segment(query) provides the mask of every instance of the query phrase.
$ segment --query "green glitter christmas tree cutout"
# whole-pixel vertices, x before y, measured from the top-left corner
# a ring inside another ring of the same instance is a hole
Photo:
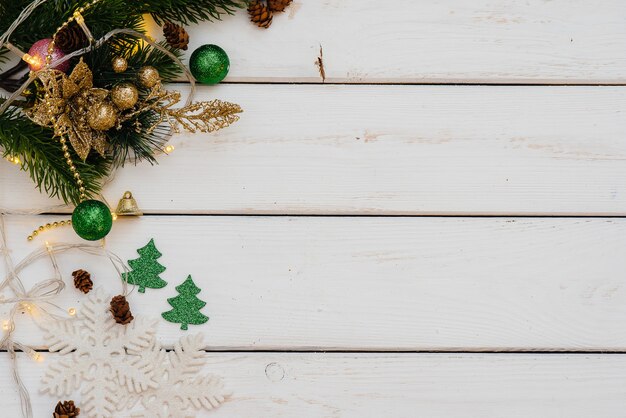
[[[156,261],[162,255],[157,249],[152,238],[147,245],[137,250],[140,258],[128,261],[129,266],[132,268],[132,271],[123,274],[123,279],[130,284],[139,286],[138,293],[145,293],[146,288],[158,289],[166,286],[168,283],[158,276],[167,269]]]
[[[195,296],[202,291],[196,286],[190,274],[187,279],[180,285],[175,288],[180,295],[168,299],[168,303],[175,309],[162,313],[162,317],[169,322],[181,324],[181,330],[188,330],[188,324],[199,325],[205,323],[210,319],[199,311],[207,304]]]

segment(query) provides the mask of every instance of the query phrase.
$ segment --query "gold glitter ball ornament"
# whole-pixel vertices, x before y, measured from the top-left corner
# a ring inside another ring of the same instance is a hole
[[[139,69],[138,74],[138,80],[141,85],[147,88],[151,88],[155,86],[160,80],[160,76],[158,72],[154,67],[150,66],[144,66]]]
[[[117,110],[113,105],[107,102],[102,102],[93,107],[89,112],[88,119],[89,126],[93,129],[99,131],[105,131],[110,129],[116,125],[117,121]]]
[[[128,66],[127,60],[120,56],[116,56],[118,57],[113,58],[112,63],[113,70],[117,73],[121,73],[127,70]]]
[[[132,108],[137,103],[139,96],[138,89],[133,84],[129,83],[122,83],[113,87],[111,91],[111,98],[114,104],[121,110],[126,110]]]

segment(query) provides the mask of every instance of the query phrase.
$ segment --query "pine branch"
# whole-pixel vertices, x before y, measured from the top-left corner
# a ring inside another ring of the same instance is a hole
[[[111,67],[111,61],[118,51],[105,46],[89,54],[85,62],[93,69],[95,86],[109,89],[121,82],[136,82],[138,70],[144,66],[152,66],[158,70],[163,82],[168,82],[182,74],[181,68],[167,55],[147,44],[143,44],[125,54],[128,64],[128,69],[122,73],[115,73]],[[107,133],[108,140],[111,145],[111,155],[113,167],[123,166],[128,159],[133,163],[145,160],[152,164],[156,163],[155,152],[162,149],[169,138],[169,129],[163,127],[153,130],[147,129],[153,125],[159,116],[152,112],[143,114],[124,123],[121,130],[112,130]],[[169,48],[165,43],[159,44],[167,48],[176,55],[180,57],[180,51]]]
[[[165,126],[160,126],[153,130],[148,130],[158,119],[158,115],[153,112],[148,112],[139,115],[134,119],[125,123],[123,129],[119,131],[111,131],[108,134],[108,140],[111,145],[111,156],[114,167],[123,166],[128,161],[135,163],[146,160],[151,164],[156,164],[156,150],[162,150],[169,139],[169,129]],[[134,122],[138,122],[138,127],[137,129]]]
[[[182,69],[168,56],[157,49],[147,44],[139,44],[134,48],[126,48],[123,52],[111,47],[107,44],[85,56],[85,61],[92,70],[94,75],[94,82],[97,87],[106,88],[110,88],[116,84],[122,82],[135,82],[140,68],[144,66],[151,66],[157,69],[163,82],[167,83],[179,77],[182,73]],[[115,56],[122,56],[127,59],[128,65],[128,69],[122,73],[117,73],[113,71],[111,64],[112,60]],[[180,51],[173,49],[163,42],[158,45],[160,45],[166,48],[178,57],[182,56]]]
[[[6,79],[11,77],[23,71],[28,67],[26,63],[23,61],[19,61],[15,66],[8,70],[4,73],[0,75],[0,79]]]
[[[0,89],[2,89],[8,92],[12,93],[16,91],[23,83],[25,81],[12,79],[0,79]]]
[[[79,195],[73,176],[66,163],[57,140],[50,129],[40,127],[25,117],[17,106],[0,115],[0,153],[19,157],[22,162],[21,168],[28,172],[38,188],[53,197],[59,197],[66,202],[78,203]],[[218,20],[225,14],[232,14],[239,8],[246,7],[248,0],[120,0],[106,0],[86,9],[83,14],[86,23],[96,40],[115,28],[127,28],[145,33],[143,14],[150,13],[160,25],[166,20],[183,24],[197,23],[203,20]],[[85,163],[70,149],[74,161],[83,181],[88,196],[99,193],[102,178],[113,168],[129,160],[136,162],[140,159],[155,163],[155,152],[163,147],[168,139],[169,128],[162,126],[152,129],[161,116],[154,111],[142,113],[124,122],[122,129],[107,131],[108,141],[111,145],[109,154],[104,158],[92,154]],[[149,45],[145,45],[136,36],[120,34],[110,40],[103,46],[84,55],[84,59],[93,72],[95,86],[109,89],[123,81],[135,82],[138,70],[147,65],[155,67],[159,72],[163,82],[172,81],[181,74],[181,70],[170,57]],[[49,0],[40,5],[12,34],[9,42],[26,52],[34,42],[48,37],[80,7],[85,7],[92,0]],[[0,33],[4,32],[32,0],[0,0]],[[113,71],[110,64],[114,56],[125,56],[129,65],[128,70],[120,74]],[[200,127],[199,123],[210,116],[206,111],[186,118],[191,126]],[[0,80],[8,89],[16,87],[9,70]],[[211,123],[226,123],[237,116],[218,114]],[[0,53],[0,64],[5,63],[9,57],[5,48]],[[175,55],[180,52],[168,47]]]
[[[14,92],[25,82],[27,78],[26,74],[21,77],[17,78],[10,78],[13,76],[20,73],[27,68],[27,64],[23,61],[19,61],[15,66],[1,74],[0,75],[0,87],[8,92]]]
[[[184,25],[206,21],[220,20],[223,14],[233,15],[236,10],[247,6],[248,0],[198,0],[194,1],[184,0],[152,0],[143,2],[139,6],[138,12],[151,14],[157,23],[161,25],[166,21],[177,22]]]
[[[18,156],[21,161],[21,169],[28,172],[38,189],[45,191],[50,197],[59,197],[66,203],[79,203],[79,192],[72,174],[64,159],[61,149],[51,130],[38,126],[25,117],[21,115],[18,109],[13,108],[0,115],[0,146],[3,156]],[[106,160],[97,157],[93,158],[87,163],[82,161],[74,152],[70,150],[77,169],[80,173],[88,196],[93,196],[99,193],[101,186],[101,179],[108,174],[110,165]]]
[[[27,51],[33,43],[41,39],[50,38],[57,28],[71,16],[77,8],[86,6],[91,1],[87,0],[49,0],[38,7],[12,34],[10,42],[22,50]],[[105,0],[87,9],[83,14],[87,25],[96,39],[102,36],[111,30],[117,28],[129,28],[143,32],[145,30],[141,14],[132,11],[129,7],[129,2],[125,0]],[[33,0],[0,0],[0,34],[8,28],[21,12]]]

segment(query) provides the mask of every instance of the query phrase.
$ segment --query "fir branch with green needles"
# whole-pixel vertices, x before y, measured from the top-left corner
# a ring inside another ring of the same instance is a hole
[[[248,0],[199,0],[192,2],[185,0],[103,0],[91,6],[92,0],[49,0],[40,4],[15,30],[8,41],[23,51],[28,51],[35,42],[49,38],[81,7],[86,8],[82,13],[85,23],[96,40],[115,29],[129,29],[145,34],[144,14],[151,14],[158,24],[168,21],[184,24],[197,23],[204,20],[218,20],[225,14],[230,14],[247,5]],[[55,117],[66,116],[56,119],[55,130],[37,125],[51,126],[46,122],[33,118],[32,110],[44,97],[42,81],[38,80],[29,86],[21,100],[13,103],[0,117],[0,155],[19,158],[22,170],[28,172],[36,187],[52,197],[58,197],[67,203],[79,204],[80,194],[75,177],[67,162],[59,140],[59,126],[67,127],[69,119],[70,132],[76,134],[75,114],[77,103],[71,101],[74,96],[56,96],[63,104]],[[129,162],[147,161],[152,164],[156,163],[156,155],[162,151],[170,136],[170,126],[157,124],[162,120],[157,111],[148,109],[122,120],[104,132],[105,139],[95,136],[106,145],[93,152],[79,148],[85,158],[84,162],[71,146],[68,150],[88,197],[97,196],[104,180],[112,170]],[[135,34],[119,33],[81,56],[91,73],[94,90],[102,89],[109,94],[119,83],[131,83],[137,87],[141,99],[151,90],[138,82],[140,69],[149,65],[158,71],[158,79],[164,83],[175,81],[183,72],[175,60]],[[21,13],[34,0],[0,0],[0,33],[4,33]],[[25,80],[25,64],[16,67],[0,69],[0,87],[14,92]],[[124,57],[127,63],[127,70],[120,72],[113,71],[112,60],[117,57]],[[180,59],[181,51],[164,43],[159,44]],[[7,62],[7,48],[0,48],[0,64]],[[69,75],[80,60],[74,58],[70,63]],[[70,32],[78,27],[76,22],[71,22],[67,28]],[[90,129],[83,118],[79,129]],[[113,98],[107,95],[107,102],[111,103]],[[45,112],[44,121],[50,120]]]
[[[58,140],[54,139],[52,131],[35,124],[25,117],[14,107],[0,115],[0,145],[4,157],[12,156],[20,158],[22,170],[27,171],[39,190],[44,191],[52,197],[59,197],[66,203],[78,204],[79,200],[79,193],[73,175],[64,159]],[[94,157],[88,163],[81,161],[74,152],[70,150],[77,169],[80,173],[87,196],[95,196],[100,192],[102,179],[109,174],[110,164],[106,159]]]
[[[146,130],[158,120],[158,115],[153,112],[146,112],[140,114],[133,120],[126,122],[123,129],[108,134],[108,139],[111,146],[111,155],[114,166],[123,166],[127,162],[136,163],[142,161],[146,161],[152,164],[156,164],[155,150],[162,151],[170,136],[170,129],[165,126],[159,126],[151,131]],[[133,124],[137,121],[137,125]]]
[[[95,53],[88,54],[84,60],[94,72],[94,82],[98,88],[111,88],[117,84],[136,80],[138,71],[144,66],[152,66],[158,70],[163,82],[169,82],[181,75],[182,70],[172,59],[161,51],[145,43],[133,49],[128,49],[123,57],[127,59],[128,69],[121,73],[116,73],[111,67],[111,61],[115,56],[119,55],[116,50],[105,46]],[[135,163],[146,160],[152,164],[156,163],[155,151],[161,151],[163,147],[169,138],[169,129],[160,128],[148,133],[146,127],[152,126],[157,118],[154,113],[143,113],[133,120],[125,123],[121,129],[108,132],[107,136],[111,149],[112,163],[114,167],[122,166],[128,161]],[[159,43],[163,47],[169,49],[177,58],[181,56],[180,52],[169,47],[164,43]],[[136,128],[135,121],[140,127]]]
[[[55,33],[56,29],[72,15],[77,8],[86,6],[91,1],[87,0],[49,0],[38,7],[12,34],[10,42],[22,50],[27,51],[33,43],[41,39],[49,38]],[[96,4],[82,13],[90,30],[96,39],[102,36],[114,28],[129,28],[141,32],[146,31],[142,15],[135,10],[129,9],[129,2],[125,0],[107,0]],[[33,0],[0,0],[0,33],[5,32],[22,10],[30,4]]]
[[[85,56],[85,61],[93,71],[94,75],[94,82],[98,87],[109,88],[118,83],[123,82],[134,81],[140,68],[144,66],[151,66],[157,69],[163,82],[171,82],[182,74],[182,69],[168,56],[161,51],[147,44],[138,44],[136,47],[127,49],[121,52],[106,45],[95,51]],[[128,69],[121,73],[117,73],[112,69],[111,64],[112,59],[117,56],[121,56],[127,59]],[[162,41],[159,45],[167,49],[177,57],[181,57],[181,52],[170,47]]]
[[[160,25],[167,21],[176,22],[185,25],[202,21],[220,20],[223,14],[233,15],[236,10],[247,6],[249,0],[197,0],[193,1],[185,0],[152,0],[150,1],[137,2],[138,12],[151,14],[155,21]]]

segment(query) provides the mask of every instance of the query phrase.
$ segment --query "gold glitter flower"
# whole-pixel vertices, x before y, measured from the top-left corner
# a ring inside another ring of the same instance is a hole
[[[90,111],[101,108],[108,103],[109,90],[93,87],[93,74],[89,67],[81,59],[69,76],[60,71],[52,69],[41,71],[37,76],[44,94],[26,113],[36,124],[54,129],[55,136],[67,136],[75,151],[82,160],[86,159],[91,149],[95,149],[100,155],[104,156],[107,148],[106,136],[103,130],[94,129],[93,118],[90,126]]]

